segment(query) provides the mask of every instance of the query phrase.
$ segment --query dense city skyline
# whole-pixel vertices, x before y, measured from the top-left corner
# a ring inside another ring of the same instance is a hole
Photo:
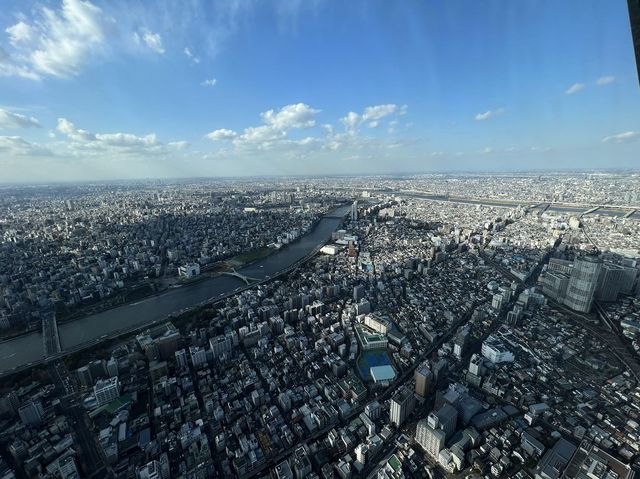
[[[42,2],[6,2],[0,16],[0,162],[3,182],[219,176],[390,173],[445,171],[503,171],[548,169],[635,168],[640,128],[640,102],[626,2],[543,2],[479,5],[475,3],[371,4],[367,2],[280,2],[275,6],[239,1],[207,5],[203,2],[163,2],[152,8],[143,2],[55,1]]]
[[[3,186],[0,195],[0,479],[207,479],[211,478],[316,479],[637,479],[640,465],[640,175],[617,172],[522,175],[453,175],[294,177],[101,182]]]

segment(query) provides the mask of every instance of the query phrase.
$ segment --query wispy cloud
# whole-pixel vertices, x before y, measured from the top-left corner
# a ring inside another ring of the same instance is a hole
[[[45,75],[60,77],[72,76],[78,74],[82,67],[92,56],[102,51],[106,40],[105,26],[109,19],[104,16],[101,9],[89,1],[73,0],[64,0],[58,10],[42,6],[35,9],[31,21],[22,15],[23,19],[5,30],[9,37],[9,41],[14,50],[10,54],[2,50],[0,57],[6,57],[0,63],[0,76],[17,76],[36,80]]]
[[[137,44],[144,45],[156,53],[161,54],[165,54],[165,49],[164,49],[161,35],[159,33],[155,33],[145,28],[143,28],[138,31],[133,33],[134,39]]]
[[[584,83],[573,83],[566,91],[565,89],[565,94],[570,95],[574,94],[583,90],[587,87]]]
[[[598,78],[596,82],[596,86],[601,86],[609,84],[614,83],[616,79],[614,76],[601,76],[603,77]]]
[[[488,120],[497,116],[502,115],[505,111],[506,110],[502,107],[501,107],[494,110],[489,110],[483,113],[480,113],[476,114],[475,119],[477,121],[483,121]]]
[[[217,83],[217,79],[215,78],[211,78],[213,79],[205,79],[202,83],[201,81],[201,86],[210,87],[212,87],[216,85]]]
[[[356,133],[360,125],[364,123],[370,128],[377,128],[381,125],[380,121],[388,117],[397,117],[405,115],[408,110],[408,105],[386,104],[379,104],[381,105],[367,106],[361,115],[355,112],[350,112],[344,117],[339,120],[344,125],[346,130],[351,134]],[[392,120],[389,124],[392,130],[398,124],[397,120]]]
[[[35,118],[13,112],[0,108],[0,129],[12,129],[34,127],[39,127],[41,126],[38,120]]]
[[[621,143],[633,141],[640,139],[640,131],[628,131],[625,132],[609,136],[602,139],[602,142],[607,143]]]
[[[200,58],[193,53],[190,47],[185,47],[183,51],[184,53],[193,63],[198,64],[200,63]]]

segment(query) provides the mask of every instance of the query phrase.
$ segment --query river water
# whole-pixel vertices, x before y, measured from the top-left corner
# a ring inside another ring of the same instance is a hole
[[[73,348],[117,331],[142,325],[166,318],[170,315],[223,295],[228,294],[246,285],[242,280],[228,276],[218,276],[194,284],[172,289],[157,295],[132,303],[127,304],[71,322],[59,325],[59,333],[63,350]],[[325,242],[338,227],[344,217],[350,210],[350,205],[337,208],[321,219],[311,232],[276,253],[237,270],[240,274],[261,280],[277,275],[308,255]],[[0,373],[43,359],[42,334],[33,333],[0,343]]]

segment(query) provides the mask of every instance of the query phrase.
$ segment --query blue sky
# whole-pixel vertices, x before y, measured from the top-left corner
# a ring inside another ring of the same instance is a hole
[[[0,23],[0,181],[35,181],[157,177],[519,170],[565,168],[638,167],[640,146],[640,96],[625,0],[417,1],[215,1],[110,1],[52,0],[40,2],[3,0]]]

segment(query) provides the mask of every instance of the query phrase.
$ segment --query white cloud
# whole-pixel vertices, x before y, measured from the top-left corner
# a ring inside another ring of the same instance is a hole
[[[105,41],[104,24],[105,20],[101,9],[88,1],[76,0],[63,0],[59,10],[53,10],[47,7],[40,7],[36,12],[36,17],[30,22],[23,20],[6,29],[15,51],[0,68],[0,74],[7,76],[13,75],[31,79],[39,79],[41,74],[64,77],[78,74],[83,64],[92,56],[101,50]]]
[[[34,127],[39,127],[41,126],[38,120],[32,117],[16,113],[11,112],[7,110],[0,108],[0,129],[12,129]]]
[[[58,118],[57,130],[62,133],[71,139],[78,142],[86,142],[95,140],[95,136],[86,130],[76,129],[73,123],[68,120],[63,118]]]
[[[345,127],[345,132],[336,132],[335,126],[328,123],[318,124],[316,118],[321,111],[303,103],[298,103],[285,106],[277,110],[273,109],[260,114],[264,124],[245,128],[240,132],[228,129],[217,129],[204,136],[213,141],[228,140],[227,146],[222,146],[216,152],[216,157],[230,157],[245,158],[254,162],[257,158],[304,161],[314,158],[319,160],[330,159],[337,153],[348,155],[376,154],[386,156],[388,151],[414,144],[413,140],[400,139],[393,141],[385,138],[364,136],[357,132],[358,125],[382,122],[378,119],[406,112],[406,107],[386,107],[365,109],[362,115],[351,111],[339,120]],[[295,137],[303,130],[311,131],[301,139]],[[365,114],[368,120],[364,123]]]
[[[362,114],[351,111],[344,117],[339,120],[344,126],[348,134],[355,135],[360,125],[364,123],[370,128],[377,128],[381,125],[380,120],[390,116],[398,116],[405,115],[408,110],[407,105],[398,106],[397,104],[379,104],[381,105],[367,106]],[[398,123],[397,119],[389,121],[389,127],[388,132],[391,133],[395,131],[395,127]]]
[[[360,116],[354,112],[349,112],[346,116],[340,119],[341,123],[345,126],[346,131],[354,135],[358,126],[362,120]]]
[[[193,63],[198,64],[200,63],[200,58],[193,53],[189,47],[185,47],[184,50],[184,54],[189,58],[190,58]]]
[[[176,141],[172,142],[169,142],[167,145],[170,147],[176,148],[178,150],[184,150],[190,146],[190,143],[187,141]]]
[[[570,86],[566,91],[565,89],[565,94],[570,95],[574,94],[585,89],[586,85],[583,83],[574,83],[574,84]]]
[[[493,118],[502,114],[506,111],[505,110],[504,108],[500,107],[495,110],[489,110],[483,113],[479,113],[475,116],[475,120],[478,121],[484,121]]]
[[[161,34],[155,33],[145,28],[143,28],[138,31],[134,33],[134,39],[136,43],[140,44],[144,43],[148,48],[155,52],[159,54],[164,54],[165,50],[163,46]]]
[[[613,83],[617,79],[613,76],[603,76],[599,78],[598,78],[596,82],[596,85],[601,86]]]
[[[210,87],[212,87],[216,85],[217,81],[217,79],[213,78],[211,79],[205,79],[202,83],[201,81],[201,86]]]
[[[41,156],[51,156],[52,152],[48,149],[37,144],[29,142],[18,136],[0,136],[0,152],[6,153],[8,157],[17,156],[23,157],[24,156],[30,157]]]
[[[10,42],[14,47],[18,47],[22,44],[31,42],[33,38],[33,31],[31,27],[23,21],[19,21],[18,23],[10,27],[5,30],[9,35]]]
[[[370,106],[365,108],[364,112],[362,116],[363,121],[379,120],[394,113],[398,110],[398,106],[395,104],[386,104],[382,105]]]
[[[621,143],[633,141],[640,139],[640,131],[629,131],[621,133],[614,135],[608,136],[602,139],[602,142],[607,143]]]
[[[157,140],[156,135],[153,133],[140,137],[129,133],[92,133],[88,131],[76,128],[74,124],[68,120],[60,117],[58,120],[57,130],[71,139],[75,147],[87,150],[110,150],[121,152],[124,150],[142,152],[157,151],[157,147],[161,146]]]
[[[238,136],[238,135],[235,131],[227,129],[219,129],[211,132],[204,136],[212,140],[229,140],[234,138]]]
[[[321,111],[314,109],[303,103],[298,103],[285,106],[277,112],[270,110],[261,114],[261,116],[266,123],[275,129],[280,130],[287,130],[291,128],[310,128],[315,126],[314,116]]]

